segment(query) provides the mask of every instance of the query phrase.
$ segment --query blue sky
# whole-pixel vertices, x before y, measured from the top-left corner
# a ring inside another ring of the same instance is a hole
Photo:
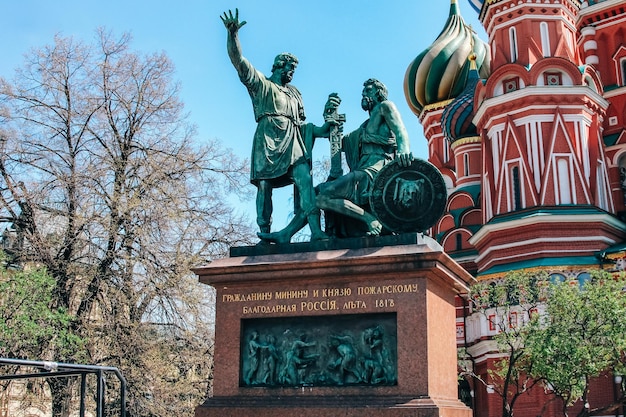
[[[397,104],[410,136],[412,150],[416,156],[427,159],[427,150],[422,127],[407,105],[403,90],[404,73],[411,61],[434,41],[444,26],[450,7],[449,0],[314,0],[295,1],[279,0],[98,0],[21,0],[4,2],[0,36],[3,41],[0,56],[0,76],[11,78],[16,67],[20,66],[26,51],[52,43],[55,33],[91,41],[97,27],[105,27],[117,34],[129,31],[133,36],[132,49],[147,53],[164,50],[175,64],[178,78],[182,85],[182,97],[192,122],[198,126],[198,141],[217,138],[243,156],[249,156],[255,124],[247,91],[239,81],[226,53],[226,32],[219,17],[225,10],[239,8],[240,18],[247,21],[240,34],[244,55],[261,71],[269,75],[274,56],[281,52],[292,52],[300,61],[293,82],[303,94],[308,121],[321,124],[323,107],[329,92],[338,92],[343,100],[340,111],[347,114],[346,133],[357,128],[368,115],[359,107],[363,80],[376,77],[387,85],[391,99]],[[486,36],[468,0],[459,0],[462,16],[486,41]],[[326,143],[319,141],[313,155],[318,160],[328,153]],[[275,213],[276,226],[285,220],[283,214]]]

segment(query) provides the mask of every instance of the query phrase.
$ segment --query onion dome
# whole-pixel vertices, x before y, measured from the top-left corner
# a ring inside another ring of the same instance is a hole
[[[442,114],[441,123],[444,134],[451,143],[464,137],[477,136],[477,130],[472,121],[474,116],[474,98],[476,85],[479,81],[479,76],[475,61],[475,56],[471,54],[470,59],[470,72],[468,75],[466,86],[462,93],[455,99],[451,103],[447,105]]]
[[[405,75],[404,87],[406,99],[412,111],[419,116],[425,106],[457,97],[465,88],[470,67],[468,58],[472,53],[476,55],[476,64],[481,78],[487,78],[489,71],[489,58],[488,47],[464,21],[459,12],[457,0],[451,0],[450,13],[444,28],[433,44],[417,56],[409,66]]]
[[[476,12],[480,13],[481,8],[484,2],[484,0],[468,0],[471,6]]]

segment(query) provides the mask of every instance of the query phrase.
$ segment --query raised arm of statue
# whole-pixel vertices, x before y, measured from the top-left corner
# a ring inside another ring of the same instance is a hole
[[[411,153],[408,133],[402,121],[401,116],[394,103],[386,99],[381,105],[381,109],[384,118],[390,129],[394,134],[396,138],[397,150],[397,154],[396,159],[398,159],[401,165],[406,167],[410,165],[413,158]]]
[[[243,59],[242,50],[238,35],[238,30],[248,22],[244,21],[239,22],[239,14],[238,9],[235,9],[235,15],[230,9],[228,12],[224,12],[223,16],[220,16],[221,19],[228,32],[227,45],[228,54],[231,61],[236,68],[239,68],[239,65]]]

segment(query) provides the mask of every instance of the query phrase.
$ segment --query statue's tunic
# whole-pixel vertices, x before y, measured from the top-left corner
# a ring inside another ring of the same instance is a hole
[[[309,156],[304,143],[301,127],[305,118],[304,109],[300,92],[294,87],[290,85],[282,86],[271,81],[255,68],[244,58],[237,69],[241,81],[247,88],[252,100],[254,115],[257,122],[257,127],[254,135],[251,160],[251,182],[256,185],[261,180],[270,180],[274,187],[284,186],[293,182],[290,169],[294,164],[308,160]]]

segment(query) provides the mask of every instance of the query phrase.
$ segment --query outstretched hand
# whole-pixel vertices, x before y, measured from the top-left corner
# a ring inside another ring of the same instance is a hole
[[[223,16],[220,16],[221,19],[228,31],[232,33],[236,33],[239,29],[247,23],[246,21],[239,22],[239,13],[237,7],[235,10],[235,15],[230,9],[228,12],[224,12]]]

